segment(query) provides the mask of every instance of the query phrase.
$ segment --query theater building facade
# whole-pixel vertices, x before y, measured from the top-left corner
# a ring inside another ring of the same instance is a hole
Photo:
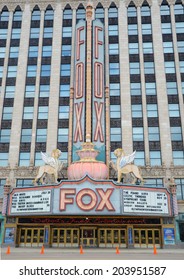
[[[32,247],[37,246],[66,247],[76,247],[81,245],[91,247],[130,247],[141,248],[173,246],[184,241],[184,109],[183,105],[184,87],[184,41],[183,32],[184,16],[183,1],[159,0],[124,0],[80,1],[52,0],[30,1],[0,0],[0,203],[2,209],[0,214],[1,236],[3,245]]]
[[[56,247],[77,247],[81,245],[89,247],[100,247],[145,248],[153,248],[154,244],[157,248],[167,247],[169,245],[175,245],[175,232],[174,217],[176,213],[176,194],[172,191],[176,191],[176,186],[171,186],[170,190],[163,188],[154,188],[142,186],[117,184],[111,180],[95,180],[87,176],[80,180],[70,181],[72,180],[63,181],[56,185],[49,185],[41,187],[29,188],[15,188],[8,196],[4,243],[16,246],[31,247],[43,246],[41,245]],[[10,186],[6,186],[8,192]]]

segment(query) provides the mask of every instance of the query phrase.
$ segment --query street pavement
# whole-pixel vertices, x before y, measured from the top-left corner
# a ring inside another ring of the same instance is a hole
[[[123,248],[118,250],[115,248],[107,248],[109,249],[101,248],[68,248],[70,249],[62,248],[11,248],[5,247],[1,249],[0,256],[1,260],[184,260],[184,249],[156,249],[156,251],[150,248],[146,249],[131,249]]]

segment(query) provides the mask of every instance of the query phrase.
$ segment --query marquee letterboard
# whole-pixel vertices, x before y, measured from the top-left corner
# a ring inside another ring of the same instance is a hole
[[[41,213],[50,212],[51,208],[51,190],[38,190],[34,191],[27,191],[17,192],[12,195],[11,214],[31,213]]]

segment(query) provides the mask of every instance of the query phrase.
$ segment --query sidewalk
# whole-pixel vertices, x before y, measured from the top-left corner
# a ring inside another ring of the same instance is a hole
[[[82,254],[80,248],[44,248],[43,250],[40,248],[9,248],[9,254],[7,254],[7,248],[2,248],[1,251],[1,256],[0,254],[2,260],[63,260],[122,260],[184,260],[184,249],[156,249],[155,253],[153,249],[129,249],[125,248],[119,249],[119,255],[117,252],[116,248],[84,248],[82,249],[83,253]]]

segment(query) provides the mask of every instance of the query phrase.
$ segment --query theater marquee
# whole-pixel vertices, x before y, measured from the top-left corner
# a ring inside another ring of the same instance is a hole
[[[167,189],[163,188],[151,188],[132,186],[120,186],[109,180],[101,182],[102,181],[94,181],[88,177],[85,178],[77,182],[63,181],[57,186],[47,186],[28,188],[15,188],[10,195],[9,199],[8,214],[13,216],[18,215],[57,215],[116,215],[129,216],[134,214],[142,216],[152,216],[156,214],[162,216],[172,216],[170,204],[170,195]]]

